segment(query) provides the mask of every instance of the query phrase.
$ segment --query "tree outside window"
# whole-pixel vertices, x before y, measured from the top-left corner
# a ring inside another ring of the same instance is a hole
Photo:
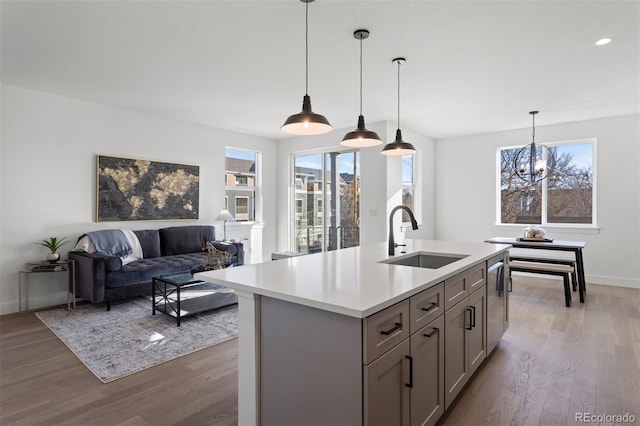
[[[594,166],[595,140],[584,140],[570,143],[555,143],[548,148],[556,159],[556,167],[547,178],[536,184],[526,183],[514,173],[513,166],[515,156],[521,147],[500,149],[500,223],[507,224],[511,223],[532,224],[573,224],[594,225]]]

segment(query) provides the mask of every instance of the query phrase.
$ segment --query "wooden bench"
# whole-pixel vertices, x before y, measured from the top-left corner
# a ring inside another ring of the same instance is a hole
[[[526,255],[528,256],[520,255],[513,255],[508,258],[512,261],[516,261],[533,262],[547,264],[554,264],[571,266],[575,269],[571,274],[572,288],[574,292],[577,290],[577,276],[576,261],[571,259],[563,259]]]
[[[563,278],[566,308],[571,306],[571,291],[569,281],[569,277],[574,274],[575,268],[572,266],[560,264],[545,263],[536,261],[536,262],[517,261],[519,260],[509,262],[510,272],[514,271],[519,272],[535,273],[549,275],[562,276]]]

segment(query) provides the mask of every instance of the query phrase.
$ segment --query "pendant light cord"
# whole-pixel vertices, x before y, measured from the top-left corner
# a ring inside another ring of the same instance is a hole
[[[401,61],[399,60],[397,61],[398,65],[398,76],[397,80],[398,80],[397,84],[398,90],[397,99],[398,97],[397,106],[397,114],[398,118],[397,121],[398,129],[400,129],[400,69]]]
[[[305,78],[305,95],[308,95],[308,90],[309,70],[309,64],[308,41],[308,23],[309,5],[309,1],[306,1],[305,26],[305,67],[306,71]]]
[[[363,37],[360,37],[360,115],[362,115],[363,95]]]
[[[535,113],[533,113],[532,116],[532,143],[535,143]]]

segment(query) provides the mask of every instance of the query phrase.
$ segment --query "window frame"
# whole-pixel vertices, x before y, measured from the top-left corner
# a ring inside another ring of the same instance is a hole
[[[572,223],[548,222],[547,213],[548,208],[547,179],[541,181],[542,188],[541,195],[541,223],[536,225],[557,231],[563,231],[579,233],[598,233],[599,229],[597,218],[597,138],[593,137],[589,138],[585,138],[539,143],[550,148],[563,146],[583,144],[592,144],[592,198],[591,200],[592,220],[590,224],[584,223]],[[501,189],[502,180],[501,173],[501,154],[503,150],[516,149],[520,149],[524,145],[514,145],[512,146],[498,146],[496,153],[496,182],[495,186],[496,190],[496,210],[495,226],[498,228],[509,229],[527,227],[529,224],[524,223],[501,223],[502,216]]]

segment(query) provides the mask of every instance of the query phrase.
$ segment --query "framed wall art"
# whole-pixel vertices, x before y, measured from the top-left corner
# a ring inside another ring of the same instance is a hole
[[[122,158],[97,155],[97,201],[96,222],[117,221],[198,219],[199,211],[199,166],[168,163],[154,161]]]

